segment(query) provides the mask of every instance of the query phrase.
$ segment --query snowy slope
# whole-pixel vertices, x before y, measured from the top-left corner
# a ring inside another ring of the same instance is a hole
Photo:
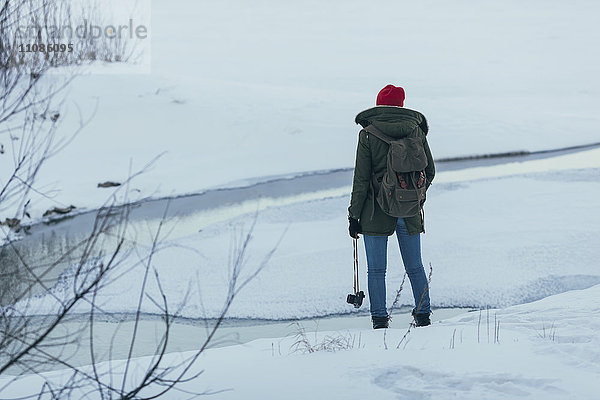
[[[93,207],[104,202],[108,191],[96,188],[96,183],[108,180],[122,181],[128,174],[131,160],[136,171],[157,155],[167,152],[133,187],[146,195],[159,196],[188,193],[242,179],[285,173],[352,166],[357,134],[354,115],[373,104],[378,90],[390,82],[406,87],[406,106],[421,110],[428,116],[431,127],[430,141],[435,157],[520,150],[536,150],[600,141],[598,109],[600,83],[597,77],[598,55],[590,50],[598,41],[598,3],[590,0],[568,3],[556,1],[505,1],[500,3],[453,0],[441,3],[430,0],[416,3],[389,1],[310,1],[280,2],[275,0],[218,2],[176,0],[152,3],[152,65],[151,74],[92,74],[78,78],[70,90],[64,133],[79,119],[76,103],[87,116],[98,106],[94,119],[76,141],[47,165],[37,187],[53,193],[54,201],[34,197],[32,213],[36,218],[49,206],[73,204],[80,207]],[[11,158],[0,157],[2,172]]]
[[[385,337],[383,331],[357,330],[311,334],[307,339],[314,348],[329,338],[339,338],[350,344],[336,351],[319,351],[309,354],[293,349],[296,338],[264,339],[241,345],[209,350],[199,358],[197,366],[190,371],[190,375],[200,370],[204,371],[200,377],[182,385],[181,389],[197,393],[211,391],[213,399],[332,399],[365,398],[392,399],[402,398],[419,399],[512,399],[516,398],[554,400],[571,399],[592,400],[597,398],[600,369],[600,340],[597,333],[600,328],[600,284],[588,289],[560,294],[532,303],[489,312],[489,324],[486,312],[473,312],[435,323],[431,327],[414,329],[404,338],[408,328],[392,324]],[[56,384],[70,375],[59,371],[38,376],[25,376],[2,393],[7,396],[22,396],[37,392],[45,378]],[[109,368],[116,382],[120,382],[123,364],[115,361]],[[133,369],[140,375],[149,358],[140,358],[135,361]],[[166,359],[167,363],[174,363],[193,353],[172,354]],[[164,399],[180,399],[182,392],[172,392]],[[106,363],[99,366],[100,374],[109,369]],[[0,385],[6,384],[11,377],[2,377]],[[498,321],[499,327],[496,341],[494,326]]]

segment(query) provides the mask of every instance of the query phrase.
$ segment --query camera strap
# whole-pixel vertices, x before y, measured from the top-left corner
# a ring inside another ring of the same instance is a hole
[[[359,271],[358,256],[358,252],[357,239],[353,237],[354,258],[354,289],[355,293],[359,293]]]

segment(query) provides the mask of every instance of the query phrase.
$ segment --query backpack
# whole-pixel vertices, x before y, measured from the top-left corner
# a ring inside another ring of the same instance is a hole
[[[380,183],[376,178],[373,171],[371,185],[373,186],[374,196],[385,214],[395,217],[411,217],[421,214],[423,205],[426,199],[427,182],[425,170],[428,162],[422,139],[419,134],[417,125],[411,134],[401,139],[394,139],[384,134],[371,124],[363,129],[389,145],[387,156],[386,170]]]

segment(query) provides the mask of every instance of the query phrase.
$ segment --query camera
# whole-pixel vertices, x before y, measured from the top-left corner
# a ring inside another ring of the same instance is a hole
[[[347,299],[347,303],[352,304],[353,304],[355,308],[360,308],[362,304],[365,297],[364,291],[360,291],[354,294],[348,294]]]

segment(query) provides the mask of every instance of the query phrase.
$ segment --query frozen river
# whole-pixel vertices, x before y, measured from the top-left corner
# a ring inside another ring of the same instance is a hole
[[[214,223],[225,222],[247,213],[258,212],[270,207],[290,205],[348,194],[352,180],[353,169],[340,169],[329,171],[320,171],[289,176],[266,177],[256,181],[238,182],[226,187],[209,189],[202,193],[177,197],[144,201],[132,205],[128,221],[129,231],[139,231],[155,229],[164,216],[173,223],[169,236],[171,240],[191,235]],[[11,278],[1,280],[2,290],[0,304],[10,304],[11,293],[20,293],[31,285],[26,272],[16,266],[26,262],[42,274],[45,287],[51,287],[66,267],[79,259],[80,253],[76,250],[65,255],[65,249],[69,249],[86,238],[92,228],[97,214],[94,209],[69,216],[51,218],[30,226],[21,240],[0,249],[0,270],[5,277]],[[598,148],[598,143],[551,151],[441,160],[436,162],[437,173],[551,158]],[[115,241],[107,240],[102,244],[108,253],[115,245]],[[29,295],[42,293],[43,288],[35,284]],[[125,244],[131,246],[137,244],[149,244],[143,238]]]

